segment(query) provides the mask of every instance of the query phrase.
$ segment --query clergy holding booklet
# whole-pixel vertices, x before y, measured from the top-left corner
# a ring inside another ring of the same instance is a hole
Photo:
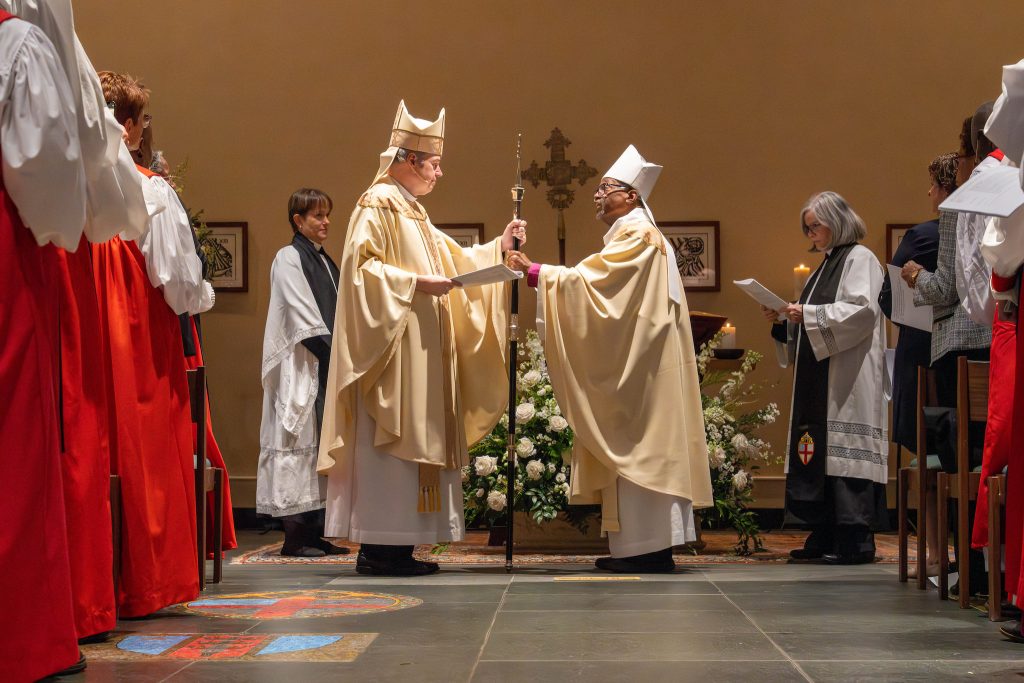
[[[863,221],[841,196],[831,191],[814,195],[801,210],[801,228],[813,245],[812,251],[825,252],[825,257],[806,283],[797,303],[774,310],[763,306],[765,318],[773,322],[772,335],[777,343],[780,366],[795,365],[793,398],[785,465],[787,521],[811,529],[803,548],[791,551],[792,559],[838,564],[872,563],[875,553],[873,531],[887,528],[885,486],[888,475],[887,397],[889,381],[885,366],[886,334],[878,302],[884,271],[872,251],[858,243],[867,235]],[[776,322],[780,313],[786,321]]]
[[[648,163],[631,144],[604,176],[594,195],[598,219],[608,226],[603,249],[573,267],[542,265],[515,251],[509,255],[510,268],[528,270],[528,284],[538,289],[537,326],[544,343],[555,398],[574,432],[569,502],[602,504],[602,531],[608,534],[611,557],[597,559],[596,567],[614,572],[649,573],[673,571],[672,546],[695,540],[693,508],[714,505],[697,369],[688,310],[673,249],[656,224],[647,200],[663,167]]]
[[[512,248],[514,235],[524,241],[526,221],[512,220],[497,240],[465,248],[434,227],[418,198],[431,192],[442,175],[441,158],[445,129],[444,110],[434,122],[412,117],[402,101],[375,179],[358,200],[350,219],[340,270],[339,292],[318,465],[319,473],[328,475],[326,535],[361,542],[356,568],[360,574],[409,576],[435,573],[438,564],[413,559],[413,545],[462,540],[465,528],[461,468],[469,464],[468,447],[488,434],[501,417],[508,403],[506,283],[460,288],[451,278],[502,263],[502,252]]]

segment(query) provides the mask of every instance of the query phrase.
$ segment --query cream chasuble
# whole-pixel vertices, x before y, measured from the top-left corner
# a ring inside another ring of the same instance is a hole
[[[464,249],[432,225],[424,209],[387,176],[364,193],[351,217],[340,267],[339,295],[318,465],[319,472],[328,475],[327,534],[336,537],[349,536],[354,480],[364,478],[366,467],[377,470],[374,500],[370,502],[386,528],[394,507],[388,498],[417,500],[420,513],[441,511],[452,503],[439,493],[468,461],[468,447],[490,432],[507,406],[508,385],[505,361],[507,338],[506,285],[454,289],[445,297],[435,297],[415,292],[416,274],[436,274],[450,277],[501,262],[500,240]],[[395,480],[395,475],[372,465],[382,455],[419,466],[420,492]],[[361,432],[370,424],[373,433],[357,435],[357,421]],[[435,481],[424,500],[424,482]],[[403,543],[366,537],[365,542]],[[461,521],[461,492],[457,509]],[[408,526],[422,528],[415,519]]]
[[[573,267],[542,267],[538,282],[538,326],[544,340],[551,380],[558,403],[576,433],[572,456],[571,499],[573,503],[603,502],[602,531],[620,532],[617,499],[623,488],[615,485],[617,476],[647,490],[690,500],[694,508],[711,506],[713,501],[697,369],[686,301],[672,301],[665,238],[639,209],[612,225],[603,250]]]

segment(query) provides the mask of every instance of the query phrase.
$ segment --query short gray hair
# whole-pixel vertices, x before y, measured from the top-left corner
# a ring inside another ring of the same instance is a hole
[[[810,210],[814,211],[819,222],[830,228],[833,237],[827,248],[831,248],[859,242],[866,237],[867,230],[864,222],[840,194],[830,191],[825,191],[814,195],[807,201],[801,210],[800,217],[801,228],[806,236],[807,230],[804,220],[806,213]]]

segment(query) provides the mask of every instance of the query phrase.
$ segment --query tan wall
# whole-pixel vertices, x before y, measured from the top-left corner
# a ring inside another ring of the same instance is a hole
[[[442,105],[449,111],[444,180],[425,203],[435,222],[485,222],[487,237],[495,237],[508,219],[515,132],[524,132],[526,161],[548,158],[542,143],[556,125],[573,141],[568,157],[605,170],[629,142],[665,168],[651,201],[659,220],[721,220],[722,280],[754,276],[784,295],[792,291],[792,267],[815,261],[797,227],[797,211],[811,192],[832,188],[846,196],[869,224],[868,246],[884,257],[884,225],[928,219],[926,163],[936,155],[956,148],[960,122],[978,103],[999,94],[1000,65],[1017,61],[1024,6],[1019,0],[860,0],[853,2],[796,0],[499,2],[464,0],[442,2],[207,0],[149,3],[132,0],[77,0],[78,32],[96,66],[141,75],[153,91],[154,130],[172,163],[189,158],[186,199],[210,220],[246,220],[250,227],[249,293],[219,295],[216,310],[204,317],[214,423],[232,475],[236,505],[253,506],[262,394],[259,370],[271,258],[291,237],[285,220],[287,196],[302,184],[322,187],[338,204],[328,250],[339,255],[349,209],[371,178],[401,97],[416,115],[432,118]],[[690,308],[726,313],[738,328],[739,345],[770,353],[768,333],[755,305],[728,283],[717,293],[690,293]],[[591,180],[567,215],[569,263],[597,250],[605,227],[592,219]],[[529,252],[536,261],[555,261],[554,215],[540,191],[528,190],[524,214],[531,223]],[[768,395],[788,411],[790,375],[765,362],[760,378],[779,383]],[[780,505],[778,469],[758,489],[762,505]],[[779,424],[766,434],[781,450],[785,432]],[[526,319],[532,319],[533,293],[525,297]],[[984,24],[972,21],[984,7]]]

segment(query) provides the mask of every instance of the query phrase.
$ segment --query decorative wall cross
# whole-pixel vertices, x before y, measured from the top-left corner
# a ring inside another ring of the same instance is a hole
[[[566,159],[566,148],[572,144],[557,127],[552,130],[551,135],[544,145],[550,149],[550,158],[542,168],[534,160],[522,175],[536,188],[542,180],[548,185],[547,198],[552,207],[557,210],[557,235],[559,243],[559,264],[565,265],[565,239],[566,235],[563,211],[573,203],[575,191],[570,187],[574,179],[582,187],[588,179],[597,175],[597,170],[589,165],[582,159],[575,165]]]

